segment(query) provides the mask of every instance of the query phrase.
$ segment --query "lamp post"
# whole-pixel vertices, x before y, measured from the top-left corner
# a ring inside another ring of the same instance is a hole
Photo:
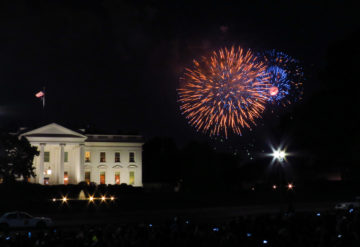
[[[292,200],[294,185],[291,183],[287,183],[285,176],[284,166],[287,160],[288,159],[286,159],[289,154],[287,153],[285,149],[277,148],[279,149],[273,149],[273,151],[271,155],[273,159],[272,163],[275,163],[277,167],[276,167],[278,174],[279,184],[280,184],[285,187],[283,191],[284,193],[285,200],[287,201],[288,205],[288,212],[292,212],[294,210],[293,207],[293,200]],[[273,189],[276,189],[276,187],[273,186]]]
[[[277,176],[280,181],[279,182],[278,180],[279,184],[284,185],[285,183],[285,177],[283,169],[284,163],[285,165],[287,155],[288,155],[284,149],[279,148],[275,149],[273,147],[272,151],[273,152],[269,155],[273,157],[271,164],[275,164],[276,166]]]
[[[52,173],[51,167],[49,165],[49,167],[46,171],[46,175],[51,175]]]

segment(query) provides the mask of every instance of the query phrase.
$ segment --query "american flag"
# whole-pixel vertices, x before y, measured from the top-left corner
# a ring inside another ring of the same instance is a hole
[[[43,108],[45,107],[45,87],[44,90],[40,91],[34,95],[36,96],[36,97],[41,99],[42,100]]]
[[[39,91],[38,94],[37,92],[35,96],[38,98],[44,97],[44,95],[45,95],[43,91]]]

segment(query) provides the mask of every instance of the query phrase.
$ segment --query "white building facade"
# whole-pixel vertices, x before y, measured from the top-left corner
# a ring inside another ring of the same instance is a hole
[[[34,164],[36,176],[29,181],[36,183],[53,185],[60,184],[75,184],[82,182],[101,184],[126,184],[136,186],[143,186],[142,181],[142,148],[143,142],[141,136],[133,135],[108,135],[84,134],[69,129],[54,123],[23,133],[19,137],[26,137],[29,141],[31,145],[38,148],[40,154],[34,158]]]

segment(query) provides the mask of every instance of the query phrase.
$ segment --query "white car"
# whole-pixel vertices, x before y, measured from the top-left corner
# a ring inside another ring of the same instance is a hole
[[[33,227],[43,228],[44,227],[48,227],[53,225],[53,221],[49,218],[41,217],[34,217],[25,212],[21,212],[15,211],[17,212],[9,212],[0,217],[0,228],[4,229],[8,228]]]
[[[335,205],[335,209],[338,210],[348,210],[352,208],[360,208],[360,196],[357,196],[353,201],[347,202],[342,202]]]

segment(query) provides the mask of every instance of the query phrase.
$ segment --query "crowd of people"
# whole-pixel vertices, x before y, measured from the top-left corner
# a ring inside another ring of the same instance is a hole
[[[360,216],[358,208],[345,211],[327,212],[288,213],[275,215],[262,215],[242,216],[221,224],[213,224],[195,223],[190,220],[175,217],[166,223],[152,224],[148,223],[117,225],[85,226],[73,229],[57,228],[43,230],[0,232],[0,247],[27,246],[93,246],[106,247],[119,246],[140,247],[170,246],[174,247],[191,246],[205,247],[218,246],[294,246],[314,246],[318,247],[327,246],[360,246]]]

